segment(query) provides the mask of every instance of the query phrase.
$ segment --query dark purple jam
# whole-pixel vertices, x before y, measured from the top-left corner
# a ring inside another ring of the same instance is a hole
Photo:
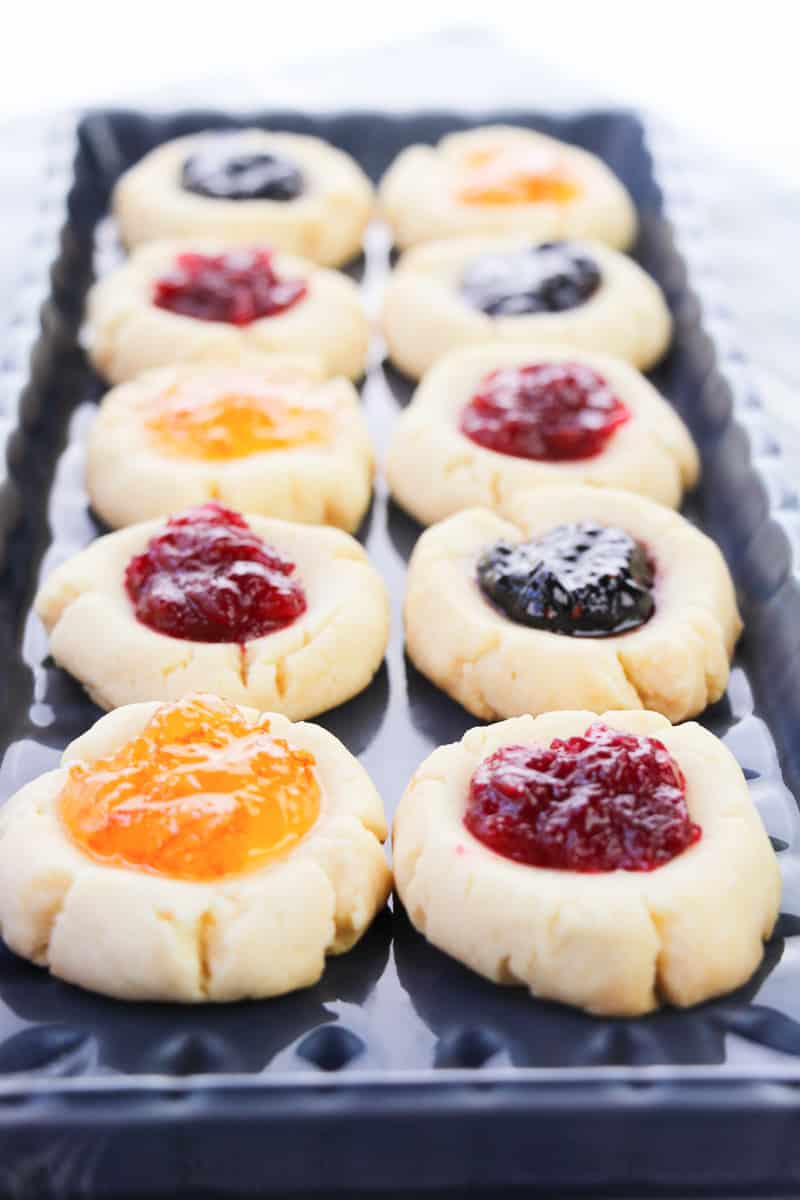
[[[470,305],[493,317],[519,316],[540,313],[556,313],[575,308],[590,299],[599,288],[602,278],[600,269],[591,257],[568,242],[550,242],[502,254],[487,254],[473,261],[462,278],[461,293]]]
[[[519,544],[498,542],[482,554],[477,567],[478,582],[485,595],[512,621],[556,634],[589,637],[615,636],[640,627],[652,616],[655,606],[653,595],[654,570],[645,548],[622,529],[583,522],[558,526],[537,539]]]

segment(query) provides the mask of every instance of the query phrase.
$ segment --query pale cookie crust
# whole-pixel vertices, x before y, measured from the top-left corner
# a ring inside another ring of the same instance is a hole
[[[467,732],[461,742],[439,748],[422,763],[401,800],[393,826],[395,885],[413,924],[436,946],[496,983],[526,985],[534,996],[574,1005],[600,1015],[637,1016],[665,1003],[686,1007],[744,985],[759,965],[778,912],[781,884],[776,860],[736,760],[717,738],[694,723],[675,728],[657,714],[611,711],[599,718],[613,728],[660,739],[685,773],[689,816],[703,828],[700,841],[652,872],[583,873],[545,869],[516,863],[487,849],[462,825],[470,780],[480,762],[504,744],[549,745],[552,739],[581,735],[596,718],[592,712],[553,712],[535,719],[526,716]]]
[[[696,483],[700,470],[698,452],[682,420],[647,380],[623,360],[566,348],[556,349],[533,343],[524,345],[492,345],[454,351],[444,357],[427,374],[397,422],[386,462],[386,473],[394,499],[421,523],[430,524],[475,504],[499,510],[518,492],[557,483],[590,484],[597,488],[611,487],[635,492],[672,507],[679,506],[684,492]],[[571,462],[542,462],[503,454],[484,448],[463,434],[459,428],[462,411],[490,371],[540,362],[578,362],[596,370],[631,411],[631,420],[616,430],[604,449],[595,457]]]
[[[87,488],[94,509],[113,529],[175,512],[182,508],[216,498],[233,509],[307,523],[335,525],[350,532],[356,531],[370,502],[374,469],[373,450],[357,394],[351,382],[340,378],[321,383],[312,372],[266,360],[257,368],[221,368],[199,365],[157,368],[111,390],[103,399],[88,441]],[[274,388],[276,396],[284,393],[293,405],[322,412],[331,424],[327,441],[262,452],[235,459],[211,461],[171,454],[159,443],[146,423],[159,412],[159,400],[178,387],[188,396],[193,385],[204,395],[257,392],[260,387]]]
[[[154,149],[122,176],[113,193],[113,209],[124,241],[129,247],[161,238],[215,237],[234,244],[266,240],[277,248],[327,266],[339,266],[360,251],[363,233],[373,211],[373,189],[366,175],[349,155],[320,139],[304,135],[248,129],[235,136],[237,153],[274,153],[292,161],[304,175],[305,187],[301,195],[289,201],[216,199],[192,193],[181,186],[181,172],[185,160],[208,144],[218,143],[219,135],[210,131],[173,140]]]
[[[254,872],[209,883],[187,882],[104,864],[86,856],[65,832],[55,807],[71,762],[100,759],[139,733],[159,706],[151,702],[128,706],[104,717],[66,750],[61,767],[29,783],[0,810],[0,929],[8,947],[65,980],[120,999],[195,1002],[269,997],[314,984],[323,973],[326,955],[345,952],[361,937],[386,900],[392,878],[379,843],[387,836],[382,801],[363,768],[336,738],[316,725],[293,724],[283,716],[269,714],[272,733],[314,754],[324,802],[317,823],[288,856]],[[255,721],[259,713],[245,708],[245,715]]]
[[[677,513],[630,493],[581,487],[550,487],[519,495],[509,506],[509,520],[483,509],[466,510],[427,530],[417,543],[409,564],[405,610],[407,650],[419,670],[476,716],[487,720],[575,708],[601,712],[607,709],[651,709],[676,722],[694,716],[721,697],[727,684],[733,647],[742,627],[732,581],[716,544]],[[501,539],[517,542],[541,535],[558,525],[584,520],[620,527],[647,547],[656,563],[655,613],[643,626],[621,635],[591,638],[555,634],[513,622],[485,598],[476,581],[476,562],[482,551]]]
[[[318,366],[324,375],[357,378],[364,372],[370,329],[356,284],[346,276],[285,253],[274,254],[275,269],[282,278],[301,278],[308,283],[308,294],[288,310],[241,327],[225,322],[195,319],[154,306],[151,299],[154,283],[171,268],[179,253],[220,254],[231,247],[220,241],[190,241],[150,242],[134,251],[126,262],[96,283],[88,293],[85,341],[93,366],[113,384],[127,380],[149,368],[180,363],[210,363],[236,365],[252,359],[253,354],[295,356],[302,362]]]
[[[624,251],[635,239],[637,225],[636,214],[631,198],[621,182],[597,156],[548,136],[519,127],[489,126],[445,136],[436,146],[414,145],[402,150],[379,184],[379,208],[392,228],[396,244],[403,249],[418,243],[471,234],[497,234],[522,233],[538,241],[562,238],[592,238]],[[580,183],[583,193],[565,203],[479,204],[461,202],[457,197],[460,170],[471,155],[495,148],[526,154],[552,153]]]
[[[597,242],[570,242],[575,249],[594,259],[603,277],[595,294],[577,307],[560,312],[498,317],[489,316],[467,302],[460,290],[463,277],[472,262],[484,255],[507,255],[531,246],[530,237],[516,236],[459,238],[417,246],[404,254],[389,279],[383,304],[383,327],[391,360],[403,372],[416,380],[448,351],[487,342],[530,342],[557,348],[567,346],[617,355],[642,370],[650,369],[664,354],[672,337],[672,320],[660,287],[633,260]]]
[[[98,705],[106,710],[146,699],[175,700],[196,689],[212,692],[232,701],[282,713],[292,719],[304,719],[326,711],[364,690],[381,664],[389,635],[389,605],[385,585],[360,544],[342,531],[245,514],[252,531],[296,564],[296,577],[304,587],[308,609],[288,627],[245,643],[200,643],[162,635],[137,620],[124,587],[124,573],[129,560],[163,529],[162,521],[143,522],[100,538],[52,571],[36,596],[36,609],[50,636],[50,650],[57,663],[76,677]]]

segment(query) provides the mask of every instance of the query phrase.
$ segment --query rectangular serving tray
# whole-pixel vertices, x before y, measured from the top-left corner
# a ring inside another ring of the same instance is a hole
[[[40,576],[103,531],[89,510],[82,477],[84,437],[103,386],[88,366],[78,339],[85,289],[120,253],[107,213],[110,191],[120,172],[165,139],[207,128],[252,124],[316,134],[351,152],[376,179],[402,147],[478,123],[505,121],[541,129],[599,153],[629,186],[642,218],[636,256],[664,287],[677,324],[674,348],[652,378],[686,419],[703,452],[704,480],[685,511],[719,542],[734,574],[746,624],[727,695],[702,718],[739,757],[780,859],[785,887],[782,916],[757,976],[741,991],[687,1012],[667,1010],[639,1020],[603,1020],[487,983],[424,943],[396,901],[353,952],[331,962],[319,986],[275,1001],[216,1007],[135,1006],[98,997],[54,980],[0,946],[0,1195],[19,1198],[404,1194],[526,1188],[528,1194],[778,1194],[800,1186],[800,836],[800,594],[786,530],[794,527],[798,505],[717,301],[700,304],[695,286],[707,297],[702,218],[693,199],[692,174],[667,135],[628,111],[600,111],[559,118],[528,112],[488,113],[466,119],[453,113],[308,115],[280,111],[233,117],[210,111],[158,117],[127,111],[91,113],[53,142],[53,168],[77,131],[66,217],[58,244],[40,229],[31,255],[55,263],[9,445],[9,477],[0,481],[0,654],[5,665],[5,701],[0,710],[0,799],[57,762],[61,749],[100,715],[73,680],[54,666],[30,604]],[[405,565],[419,528],[391,503],[381,481],[360,536],[393,592],[393,633],[385,665],[365,693],[321,719],[364,761],[392,813],[411,772],[434,745],[458,739],[474,720],[420,676],[404,658],[400,614]],[[366,413],[380,453],[411,386],[383,363],[378,342],[362,391]],[[391,258],[388,235],[376,226],[354,271],[373,307]],[[7,353],[2,368],[13,381],[16,365]],[[23,329],[37,318],[30,310],[16,319]]]

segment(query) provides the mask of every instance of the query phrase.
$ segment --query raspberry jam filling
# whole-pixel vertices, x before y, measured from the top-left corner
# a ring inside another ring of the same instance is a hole
[[[272,386],[253,376],[236,373],[220,372],[213,377],[190,379],[176,385],[158,399],[145,424],[158,448],[169,455],[207,461],[227,461],[266,452],[326,442],[330,435],[330,416],[325,410],[301,403],[302,388],[296,384]]]
[[[467,204],[498,206],[539,203],[565,204],[579,196],[582,190],[555,153],[545,150],[530,150],[521,152],[512,149],[490,150],[477,151],[467,157],[461,169],[457,197],[460,202]]]
[[[238,249],[215,255],[187,252],[178,256],[171,270],[156,281],[153,288],[153,304],[176,314],[202,320],[223,322],[239,326],[246,326],[258,319],[277,315],[290,309],[307,295],[308,285],[303,279],[280,279],[274,267],[271,253],[265,250]]]
[[[199,150],[184,162],[181,173],[181,184],[184,190],[208,198],[235,201],[267,199],[282,202],[293,200],[301,194],[304,188],[303,176],[295,164],[284,157],[272,153],[248,151],[245,143],[238,134],[223,133],[211,139]]]
[[[514,745],[502,747],[483,761],[472,776],[464,822],[468,832],[494,852],[525,865],[581,872],[650,871],[664,865],[700,839],[702,829],[691,821],[687,806],[685,777],[665,746],[657,739],[615,731],[598,722],[591,725],[582,736],[553,740],[548,748]]]
[[[125,572],[125,587],[138,620],[157,632],[176,638],[200,642],[244,643],[288,626],[307,609],[305,591],[294,577],[295,565],[257,537],[241,516],[212,501],[168,520],[164,532],[151,539],[144,552],[130,559]]]
[[[589,637],[611,636],[628,632],[643,625],[655,611],[653,592],[656,572],[645,548],[622,529],[585,522],[557,526],[537,539],[517,544],[501,541],[488,548],[477,562],[477,576],[480,589],[505,615],[515,622],[556,634]]]
[[[58,802],[60,819],[74,842],[87,854],[102,862],[180,879],[202,882],[251,871],[289,853],[314,825],[320,812],[321,793],[314,770],[315,756],[271,735],[268,719],[248,721],[235,706],[215,696],[197,694],[160,708],[139,735],[92,764],[73,763]]]
[[[497,453],[541,461],[574,461],[593,457],[601,453],[617,429],[628,421],[631,415],[624,403],[618,399],[604,379],[589,367],[576,363],[540,363],[520,367],[498,369],[487,375],[461,414],[460,427],[462,433],[476,443]]]
[[[573,247],[567,242],[552,242],[528,247],[509,253],[483,255],[471,262],[462,279],[461,294],[469,304],[490,316],[502,317],[561,312],[577,307],[590,299],[600,287],[602,277],[596,262],[581,250]]]

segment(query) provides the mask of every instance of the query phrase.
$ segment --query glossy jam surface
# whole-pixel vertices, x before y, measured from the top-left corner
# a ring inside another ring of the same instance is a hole
[[[184,190],[208,198],[232,201],[267,200],[286,202],[295,199],[303,192],[304,184],[302,173],[292,161],[276,154],[249,150],[238,134],[222,133],[211,139],[184,162],[181,173],[181,184]]]
[[[176,314],[197,319],[246,326],[258,319],[278,315],[288,310],[304,298],[308,291],[308,284],[302,279],[281,279],[276,272],[271,254],[267,251],[242,248],[211,256],[190,251],[179,255],[170,271],[156,281],[153,288],[153,304]]]
[[[320,812],[321,794],[314,770],[315,756],[272,736],[267,719],[251,725],[235,706],[215,696],[193,695],[159,709],[139,735],[92,764],[73,763],[58,802],[61,820],[73,841],[89,855],[103,862],[190,881],[210,881],[253,870],[289,853],[314,825]]]
[[[626,633],[643,625],[655,611],[653,592],[656,572],[645,548],[622,529],[587,522],[559,525],[537,539],[517,544],[501,541],[488,548],[477,562],[478,585],[487,597],[512,621],[549,632],[569,636],[600,637]]]
[[[470,154],[461,166],[456,194],[460,203],[493,206],[503,206],[538,203],[565,204],[579,196],[582,189],[556,153],[546,150],[519,150],[512,148],[485,149]]]
[[[508,253],[483,255],[470,263],[461,281],[461,294],[471,306],[491,316],[504,317],[563,312],[575,308],[589,300],[600,287],[602,277],[596,262],[582,250],[574,247],[567,242],[552,242],[532,246]]]
[[[464,823],[471,834],[494,852],[526,865],[591,873],[619,870],[648,871],[664,865],[700,839],[702,829],[689,819],[684,776],[664,745],[658,739],[615,731],[598,722],[590,726],[582,736],[553,740],[548,748],[512,745],[500,749],[480,763],[471,781]]]
[[[477,392],[463,410],[460,423],[461,431],[474,442],[497,453],[542,461],[572,461],[590,458],[601,453],[617,429],[630,419],[630,411],[598,373],[582,364],[558,362],[499,369],[484,377]]]
[[[192,378],[175,385],[154,404],[145,424],[159,450],[170,455],[208,461],[227,461],[269,451],[324,443],[330,437],[330,416],[323,409],[302,403],[302,389],[295,385],[267,385],[257,377],[221,372],[212,377]]]
[[[251,530],[244,519],[216,502],[209,502],[168,520],[163,532],[151,539],[144,552],[128,561],[124,584],[138,620],[158,632],[176,638],[200,642],[230,642],[242,644],[288,626],[307,609],[303,586],[294,578],[295,565],[265,543]]]

